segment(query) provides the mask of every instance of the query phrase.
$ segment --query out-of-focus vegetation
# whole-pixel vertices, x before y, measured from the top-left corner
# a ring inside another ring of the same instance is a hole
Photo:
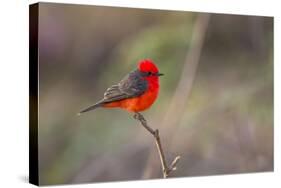
[[[39,16],[39,73],[40,79],[39,90],[39,160],[40,184],[55,184],[144,179],[161,177],[161,168],[152,138],[128,112],[116,109],[100,109],[77,117],[76,113],[83,108],[99,100],[108,86],[115,84],[134,68],[140,59],[149,58],[155,61],[165,76],[161,77],[161,88],[159,98],[151,109],[143,113],[152,128],[159,128],[165,152],[169,161],[178,153],[182,157],[177,170],[171,175],[177,177],[267,171],[273,171],[273,19],[265,17],[243,16],[216,14],[211,15],[195,75],[191,91],[182,101],[186,101],[184,112],[177,123],[161,127],[162,121],[167,114],[180,79],[184,65],[189,65],[186,56],[192,45],[193,29],[200,13],[104,7],[40,3]]]

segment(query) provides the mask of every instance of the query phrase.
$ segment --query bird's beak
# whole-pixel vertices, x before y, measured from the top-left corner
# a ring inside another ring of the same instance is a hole
[[[161,73],[157,73],[157,76],[163,76],[165,74]]]

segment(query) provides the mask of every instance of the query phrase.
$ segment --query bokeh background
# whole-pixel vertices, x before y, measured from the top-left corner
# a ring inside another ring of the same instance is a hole
[[[115,84],[130,71],[135,69],[138,61],[145,58],[153,59],[165,75],[161,79],[161,88],[159,98],[151,108],[143,113],[151,127],[159,129],[164,151],[169,162],[177,155],[182,155],[176,169],[170,176],[179,177],[273,171],[273,18],[267,17],[248,16],[140,9],[40,3],[39,11],[39,166],[40,184],[55,184],[134,180],[157,178],[162,178],[161,167],[153,137],[126,111],[101,109],[76,117],[77,112],[99,100],[108,86]]]

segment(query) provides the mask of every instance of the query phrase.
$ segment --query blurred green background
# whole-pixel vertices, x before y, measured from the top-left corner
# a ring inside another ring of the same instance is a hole
[[[273,170],[273,17],[242,16],[221,14],[204,14],[189,12],[73,5],[40,3],[39,11],[39,164],[40,184],[84,183],[89,182],[131,180],[158,178],[162,177],[161,167],[154,141],[151,135],[126,111],[115,109],[110,110],[101,108],[81,116],[76,116],[77,112],[101,99],[106,88],[122,79],[128,72],[134,70],[139,60],[146,58],[152,59],[165,75],[160,80],[161,85],[159,98],[151,108],[143,113],[150,126],[159,130],[167,160],[171,161],[176,155],[181,155],[181,159],[171,177],[178,177],[257,172]]]

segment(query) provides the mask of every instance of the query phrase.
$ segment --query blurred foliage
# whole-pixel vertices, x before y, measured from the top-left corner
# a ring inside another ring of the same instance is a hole
[[[81,109],[99,100],[108,86],[116,83],[130,71],[135,69],[138,61],[144,58],[153,59],[165,75],[161,80],[161,89],[159,97],[153,107],[144,113],[151,126],[159,129],[165,135],[163,147],[169,158],[175,153],[180,153],[182,157],[174,177],[266,171],[273,171],[273,19],[268,17],[241,16],[212,14],[192,90],[189,96],[184,115],[176,127],[167,129],[158,124],[167,110],[180,78],[186,55],[190,47],[193,27],[199,13],[88,6],[40,3],[39,18],[39,74],[40,78],[39,91],[39,148],[40,184],[79,183],[97,181],[108,181],[142,179],[147,165],[147,158],[150,152],[154,152],[151,146],[152,138],[127,112],[117,109],[107,110],[102,108],[77,118],[76,114]],[[150,178],[161,177],[160,163],[150,164],[156,171]],[[169,133],[177,136],[169,137]]]

